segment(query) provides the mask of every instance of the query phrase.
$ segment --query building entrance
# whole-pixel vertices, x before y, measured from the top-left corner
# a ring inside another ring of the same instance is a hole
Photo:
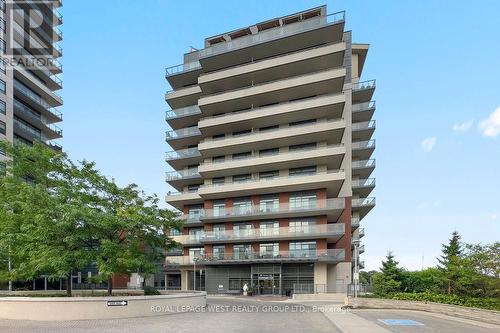
[[[273,295],[280,294],[280,274],[261,274],[256,276],[256,280],[258,281],[258,287],[257,294],[262,295]]]

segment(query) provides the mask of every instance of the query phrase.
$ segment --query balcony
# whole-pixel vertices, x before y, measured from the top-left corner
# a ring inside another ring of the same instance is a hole
[[[365,81],[354,83],[353,82],[352,89],[352,102],[353,104],[364,103],[370,102],[373,96],[376,86],[376,80],[367,80],[369,81]]]
[[[303,48],[327,42],[341,41],[344,27],[345,12],[340,12],[327,15],[323,15],[305,19],[298,16],[296,20],[287,20],[287,17],[282,20],[276,20],[279,26],[274,28],[264,29],[258,25],[254,28],[259,32],[229,40],[231,33],[212,37],[209,39],[221,38],[222,42],[208,46],[198,52],[201,64],[206,71],[213,71],[225,66],[232,66],[252,58],[258,59],[288,52],[298,48]]]
[[[281,251],[274,253],[268,253],[262,254],[259,252],[235,253],[219,254],[215,255],[211,254],[207,254],[200,256],[197,260],[198,263],[207,265],[228,264],[268,263],[282,263],[305,262],[316,262],[337,263],[345,260],[345,250],[341,249],[328,249],[326,250],[298,251]]]
[[[177,150],[171,151],[166,153],[166,162],[170,164],[174,169],[178,170],[183,168],[189,165],[195,164],[199,164],[202,160],[200,152],[197,148],[188,148],[186,149]]]
[[[355,104],[352,105],[352,121],[355,122],[361,122],[370,121],[372,118],[376,109],[376,102],[374,101],[369,101],[371,102],[367,102]]]
[[[366,141],[371,139],[375,130],[376,126],[376,120],[372,120],[370,121],[357,123],[353,123],[352,126],[352,140],[355,141]]]
[[[352,164],[352,172],[353,176],[363,179],[369,178],[376,166],[375,159],[371,159],[369,160],[365,160],[353,161]]]
[[[182,108],[193,105],[196,105],[200,96],[202,91],[198,85],[193,85],[191,86],[185,87],[170,91],[166,92],[165,97],[166,101],[172,109]]]
[[[359,159],[362,160],[369,160],[372,155],[375,149],[376,144],[376,140],[370,140],[368,141],[363,141],[353,142],[352,145],[352,152],[353,158]]]
[[[179,190],[180,190],[186,186],[194,184],[199,183],[201,179],[201,175],[199,174],[197,169],[186,169],[184,170],[166,172],[166,181],[170,185]]]
[[[305,124],[296,126],[282,127],[270,130],[253,132],[244,135],[240,135],[217,140],[207,138],[199,144],[198,149],[202,152],[205,157],[232,154],[245,151],[266,149],[284,146],[303,144],[311,142],[317,142],[324,141],[330,144],[336,144],[340,143],[345,127],[345,121],[342,119],[333,119],[331,120]]]
[[[260,172],[272,169],[278,170],[288,168],[292,162],[294,167],[305,167],[311,165],[326,165],[328,169],[340,169],[345,153],[345,148],[343,144],[337,144],[314,148],[306,150],[288,151],[284,151],[271,155],[258,155],[254,153],[247,157],[222,161],[217,161],[206,160],[199,168],[199,172],[205,177],[219,177],[235,175],[244,173],[248,170],[252,170],[252,172]]]
[[[211,115],[215,113],[226,112],[253,106],[287,101],[294,99],[316,95],[338,93],[342,92],[346,71],[345,67],[338,68],[306,74],[289,78],[266,82],[258,84],[254,84],[249,80],[247,87],[242,87],[232,90],[228,90],[215,94],[199,97],[198,104],[204,114]]]
[[[229,88],[233,89],[248,86],[248,82],[255,84],[265,83],[274,80],[278,80],[342,66],[346,47],[345,42],[337,42],[326,45],[322,44],[303,49],[295,50],[290,52],[269,57],[257,60],[252,59],[246,63],[200,75],[198,79],[198,83],[205,95],[214,94]]]
[[[63,134],[62,129],[52,124],[48,124],[43,120],[41,115],[14,98],[14,114],[25,121],[34,126],[38,128],[41,132],[44,140],[51,140],[61,138]]]
[[[183,221],[184,224],[189,227],[202,226],[203,224],[202,220],[201,219],[204,213],[203,209],[201,212],[200,210],[200,214],[182,214],[177,218],[182,221]]]
[[[362,198],[352,199],[352,207],[354,211],[359,212],[359,218],[362,219],[367,215],[369,211],[375,207],[375,198],[371,197],[367,197],[369,198]]]
[[[200,204],[204,202],[198,193],[198,191],[181,191],[179,192],[168,192],[165,199],[167,203],[177,208],[181,208],[185,205],[196,204]]]
[[[235,207],[219,209],[206,209],[200,219],[206,223],[214,223],[230,221],[244,221],[249,219],[256,220],[279,218],[287,218],[326,215],[329,221],[337,221],[345,207],[345,198],[330,198],[332,199],[318,200],[305,204],[291,205],[288,203],[282,203],[271,205],[251,205],[247,207]]]
[[[180,235],[172,236],[172,239],[177,242],[185,246],[196,245],[201,245],[202,239],[203,239],[205,234],[201,233],[200,234],[190,235]]]
[[[172,148],[177,149],[181,148],[183,146],[196,144],[200,141],[201,133],[197,126],[192,127],[184,128],[176,130],[166,131],[166,141]]]
[[[332,197],[337,195],[345,179],[345,174],[343,170],[328,170],[330,171],[312,174],[266,178],[259,178],[253,177],[245,181],[231,182],[227,182],[223,184],[206,184],[200,187],[199,192],[200,196],[204,199],[211,199],[273,193],[284,192],[303,191],[321,188],[326,188],[328,195]]]
[[[165,77],[173,89],[178,89],[183,87],[197,82],[197,79],[202,70],[201,64],[197,61],[193,61],[166,68]]]
[[[351,224],[352,230],[353,230],[359,227],[360,225],[360,218],[358,217],[352,217],[351,220]]]
[[[363,179],[353,180],[352,182],[352,186],[353,192],[362,197],[366,197],[372,192],[375,187],[375,178],[370,178],[368,179]]]
[[[264,229],[236,230],[227,230],[223,232],[205,232],[202,238],[202,243],[208,244],[227,243],[234,243],[254,241],[283,240],[289,240],[298,239],[302,240],[317,239],[326,239],[330,242],[337,242],[345,233],[345,224],[341,223],[337,223],[333,224],[319,224],[301,228],[289,227],[284,227],[272,229]]]
[[[286,101],[275,105],[251,108],[235,112],[226,113],[221,115],[204,117],[199,121],[198,126],[201,132],[206,136],[210,136],[215,134],[231,132],[235,126],[242,129],[256,128],[265,127],[282,124],[285,117],[289,122],[296,122],[311,119],[338,119],[342,118],[345,101],[345,95],[341,93],[318,96],[292,101]]]
[[[166,112],[166,116],[165,118],[168,123],[173,129],[177,129],[190,126],[197,123],[201,116],[201,111],[197,105],[193,105],[178,109],[170,110]]]

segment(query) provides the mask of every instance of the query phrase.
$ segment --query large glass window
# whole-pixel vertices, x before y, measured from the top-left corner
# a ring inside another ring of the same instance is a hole
[[[225,224],[214,224],[213,227],[213,233],[216,238],[220,239],[225,237]]]
[[[214,245],[213,248],[213,255],[214,259],[223,260],[224,258],[225,250],[225,246],[223,245]]]
[[[279,196],[277,195],[273,195],[271,196],[262,196],[260,200],[260,211],[263,212],[274,212],[279,210]]]
[[[316,193],[312,192],[305,192],[303,193],[294,193],[290,195],[289,201],[290,209],[296,209],[298,210],[315,208],[317,199]]]
[[[204,255],[204,248],[190,248],[189,251],[189,256],[191,261],[195,260],[193,259],[198,259]]]
[[[260,256],[264,258],[273,258],[278,257],[279,253],[279,243],[263,243],[265,244],[260,244]]]
[[[302,258],[315,257],[316,255],[316,242],[290,242],[289,245],[290,256],[293,257],[298,257]]]
[[[189,207],[188,214],[188,218],[193,220],[197,220],[202,216],[203,212],[203,206],[191,206],[193,207]]]
[[[190,229],[189,230],[189,237],[191,241],[200,241],[201,238],[203,233],[203,229],[201,228],[192,228]]]
[[[296,145],[289,146],[289,150],[290,152],[297,151],[308,151],[316,148],[318,143],[314,142],[313,143],[309,143]]]
[[[251,174],[245,174],[241,175],[237,175],[233,176],[233,182],[236,183],[243,183],[251,180]]]
[[[289,223],[289,232],[294,233],[305,233],[312,232],[314,229],[316,224],[316,220],[313,218],[309,219],[304,219],[290,220]]]
[[[235,237],[245,237],[250,236],[253,230],[253,225],[250,223],[239,223],[233,225],[233,233]]]
[[[315,166],[308,166],[310,167],[293,168],[289,169],[289,175],[292,176],[300,176],[313,175],[317,173],[317,167]]]
[[[0,134],[1,134],[5,135],[6,133],[6,123],[2,121],[0,121]]]
[[[0,113],[5,114],[6,114],[6,102],[2,100],[0,100]]]
[[[260,223],[260,227],[259,231],[261,236],[270,236],[279,235],[279,222],[277,221],[264,221]]]
[[[4,94],[6,93],[6,82],[2,80],[0,80],[0,92]]]
[[[233,202],[233,210],[234,214],[238,215],[242,215],[251,213],[252,207],[252,203],[250,198],[243,198],[241,199],[235,199]]]
[[[233,245],[233,258],[239,260],[246,259],[250,259],[251,257],[251,245],[249,244],[242,244],[240,245]]]
[[[232,155],[232,159],[235,160],[240,160],[250,158],[252,156],[252,152],[243,152],[241,153],[237,153]]]
[[[213,208],[213,216],[215,217],[224,216],[225,214],[225,201],[223,200],[221,201],[214,201]]]
[[[270,180],[279,177],[279,170],[273,170],[275,171],[271,171],[261,172],[259,174],[259,179],[264,180]]]

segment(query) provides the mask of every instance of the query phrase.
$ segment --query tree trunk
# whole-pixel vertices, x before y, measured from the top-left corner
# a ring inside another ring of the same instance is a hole
[[[111,275],[108,279],[108,289],[107,287],[108,296],[112,296],[113,284],[112,276]]]
[[[451,281],[448,281],[448,295],[452,294],[451,293]]]
[[[72,295],[72,272],[70,271],[67,276],[67,280],[66,291],[67,296],[71,297]]]

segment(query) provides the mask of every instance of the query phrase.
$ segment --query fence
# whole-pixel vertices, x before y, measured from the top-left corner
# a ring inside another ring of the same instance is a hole
[[[320,284],[303,283],[293,284],[293,290],[294,294],[312,294],[335,293],[347,293],[349,284],[342,283],[332,284],[334,285]]]
[[[360,295],[365,295],[373,293],[373,286],[368,284],[358,284],[357,287],[357,294]],[[354,296],[354,292],[356,289],[354,284],[350,284],[348,285],[347,286],[347,296]]]

